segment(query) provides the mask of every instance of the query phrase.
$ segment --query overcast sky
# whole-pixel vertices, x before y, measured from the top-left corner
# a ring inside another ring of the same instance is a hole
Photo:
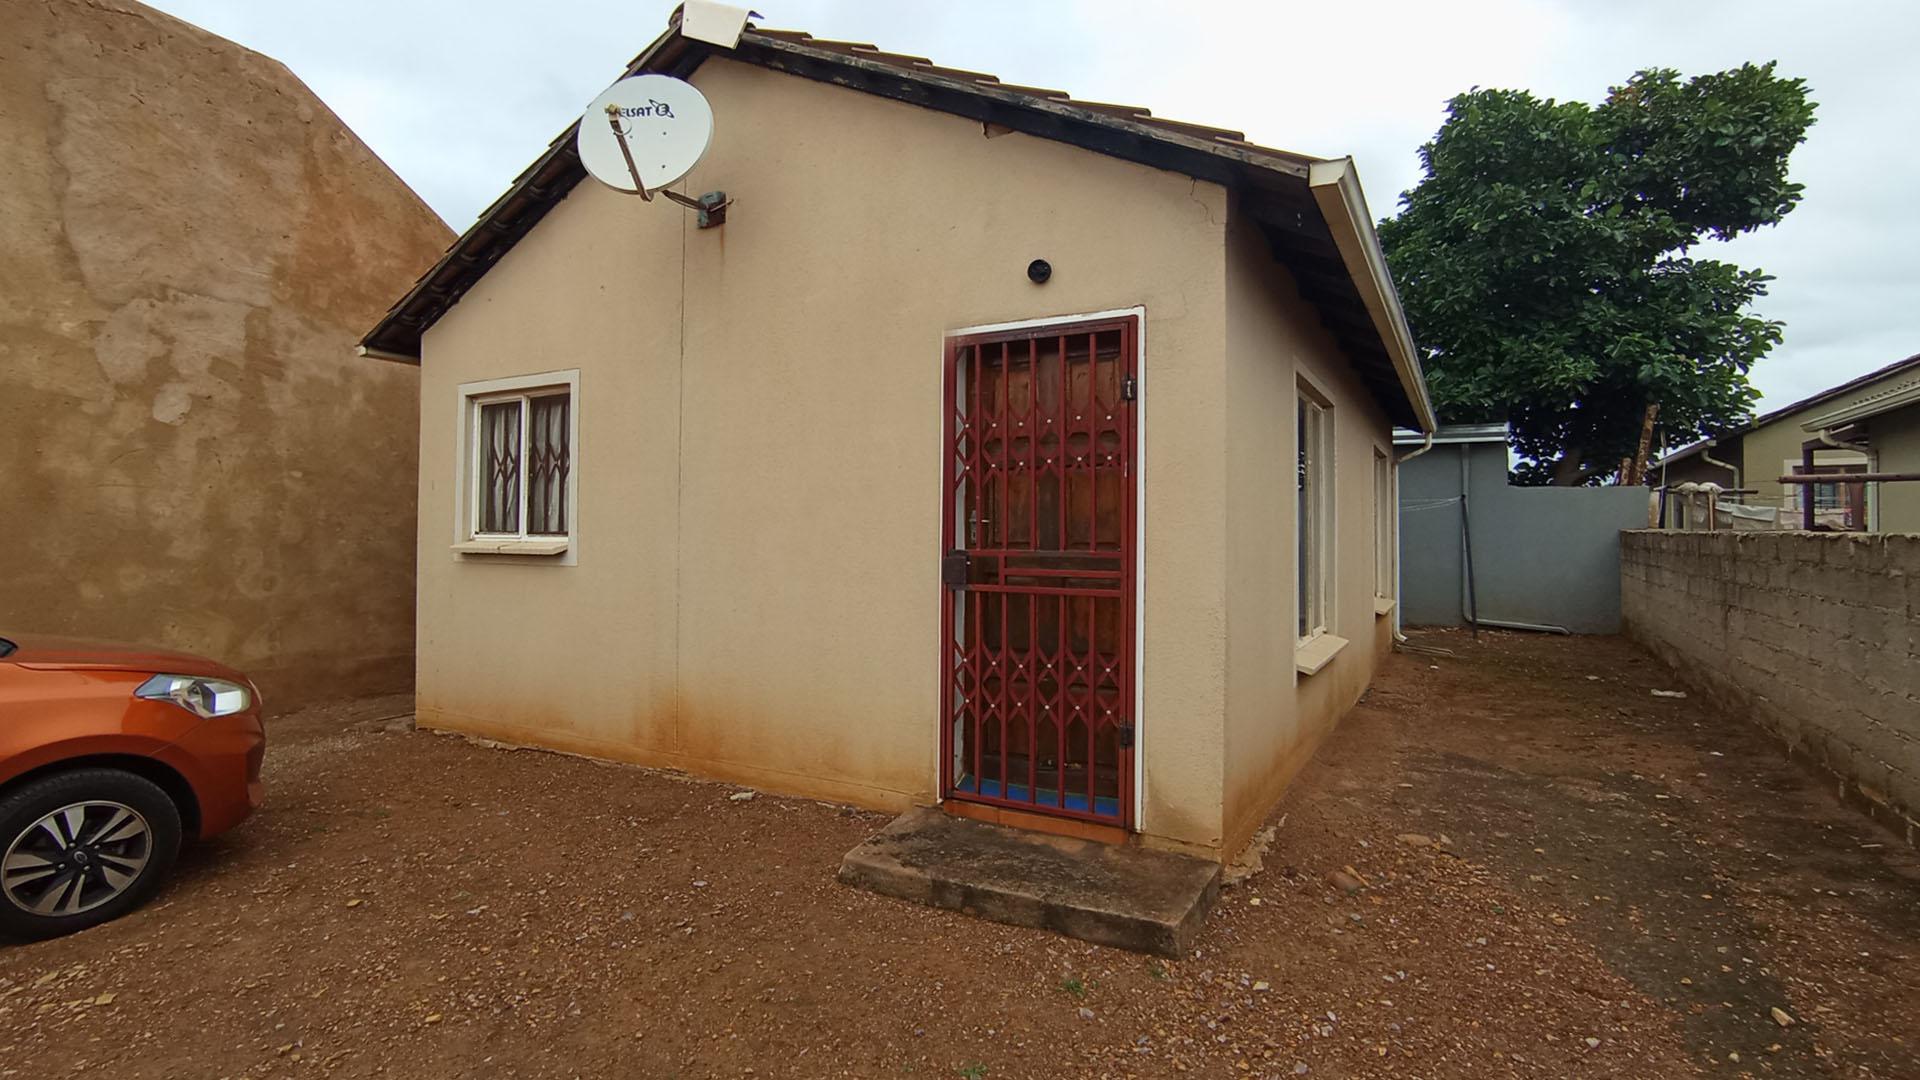
[[[1785,343],[1752,373],[1766,409],[1920,351],[1920,299],[1914,288],[1920,226],[1911,198],[1920,174],[1920,67],[1908,55],[1920,32],[1920,5],[1906,0],[1556,0],[1143,2],[1120,0],[756,0],[761,24],[856,40],[1088,99],[1145,106],[1162,116],[1242,129],[1257,143],[1323,156],[1354,155],[1376,217],[1396,212],[1399,194],[1419,180],[1416,149],[1439,125],[1447,97],[1473,86],[1525,88],[1543,96],[1593,101],[1641,67],[1668,66],[1693,74],[1769,58],[1810,83],[1818,120],[1792,162],[1806,199],[1783,225],[1706,253],[1764,269],[1779,278],[1757,310],[1787,323]],[[285,62],[456,229],[464,229],[666,23],[668,0],[153,0],[157,7]]]

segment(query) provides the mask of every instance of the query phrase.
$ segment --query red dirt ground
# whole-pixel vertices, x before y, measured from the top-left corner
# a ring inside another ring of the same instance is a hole
[[[1455,655],[1399,654],[1275,811],[1265,871],[1224,894],[1193,958],[1174,964],[866,895],[833,881],[840,855],[885,821],[880,816],[771,795],[734,803],[730,788],[661,773],[386,729],[405,699],[358,702],[291,715],[272,724],[269,807],[231,836],[192,850],[155,904],[119,922],[61,941],[0,949],[0,1076],[230,1077],[1108,1077],[1920,1077],[1920,855],[1834,799],[1824,780],[1785,760],[1768,737],[1691,699],[1653,698],[1674,676],[1621,640],[1432,633],[1418,639]],[[1336,872],[1366,881],[1351,894],[1330,882]]]

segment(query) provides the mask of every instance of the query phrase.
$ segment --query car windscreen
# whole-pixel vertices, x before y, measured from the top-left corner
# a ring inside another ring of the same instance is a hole
[[[15,643],[5,638],[0,638],[0,658],[3,658],[15,651],[16,647]]]

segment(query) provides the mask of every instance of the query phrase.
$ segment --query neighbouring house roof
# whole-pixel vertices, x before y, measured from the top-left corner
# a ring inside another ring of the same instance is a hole
[[[1321,159],[1255,145],[1240,132],[1156,118],[1143,108],[1075,100],[1063,92],[1001,83],[995,76],[938,66],[924,58],[884,52],[871,45],[814,38],[804,33],[747,27],[731,51],[683,36],[676,21],[626,68],[625,75],[656,73],[685,78],[714,55],[970,118],[1223,185],[1237,194],[1269,244],[1394,424],[1428,430],[1436,426],[1423,375],[1351,159]],[[546,149],[361,340],[362,354],[418,363],[422,335],[586,175],[575,148],[576,121]]]
[[[1920,380],[1920,354],[1916,354],[1756,417],[1752,420],[1676,450],[1659,459],[1656,464],[1669,465],[1699,453],[1721,441],[1737,437],[1853,392],[1878,381],[1909,371],[1913,372],[1915,379],[1896,384],[1887,390],[1894,390]],[[1849,416],[1816,426],[1811,422],[1801,425],[1808,430],[1831,427],[1872,414],[1864,412],[1858,416]],[[1828,415],[1851,411],[1851,406]],[[1878,399],[1879,394],[1867,400]]]
[[[1893,371],[1907,366],[1913,369],[1909,377],[1897,381],[1851,404],[1809,419],[1801,425],[1804,430],[1811,431],[1829,430],[1920,403],[1920,354],[1894,366]]]

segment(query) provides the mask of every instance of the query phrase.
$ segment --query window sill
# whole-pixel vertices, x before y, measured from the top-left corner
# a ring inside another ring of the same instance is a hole
[[[1377,616],[1385,616],[1391,614],[1396,606],[1396,602],[1393,598],[1376,596],[1374,603],[1374,611]]]
[[[1312,675],[1323,669],[1348,643],[1348,639],[1324,632],[1312,638],[1299,643],[1296,647],[1296,669],[1302,675]]]
[[[456,554],[473,555],[552,556],[566,554],[570,542],[563,538],[536,540],[478,539],[453,544],[452,549]]]

